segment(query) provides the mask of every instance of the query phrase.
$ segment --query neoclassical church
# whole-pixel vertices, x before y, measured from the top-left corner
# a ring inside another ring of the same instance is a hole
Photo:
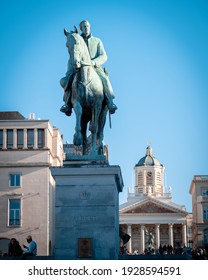
[[[130,241],[126,244],[128,252],[133,253],[135,249],[141,254],[148,246],[148,236],[153,236],[154,242],[154,248],[157,249],[161,246],[168,245],[175,247],[187,246],[187,240],[191,238],[189,235],[190,233],[191,223],[189,214],[187,213],[184,205],[180,205],[172,201],[172,193],[171,186],[167,192],[165,192],[164,179],[164,166],[160,163],[158,159],[153,156],[152,148],[149,145],[146,149],[146,155],[140,159],[134,168],[135,172],[135,186],[133,191],[129,190],[128,193],[127,202],[120,205],[119,216],[120,221],[119,222],[121,230],[131,236]]]

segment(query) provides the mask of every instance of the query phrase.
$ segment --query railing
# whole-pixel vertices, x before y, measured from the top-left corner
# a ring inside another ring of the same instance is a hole
[[[136,197],[134,196],[139,197],[144,197],[148,196],[157,197],[163,197],[170,198],[172,197],[172,193],[162,193],[164,194],[158,193],[151,193],[149,194],[137,193],[129,191],[128,192],[128,197]]]

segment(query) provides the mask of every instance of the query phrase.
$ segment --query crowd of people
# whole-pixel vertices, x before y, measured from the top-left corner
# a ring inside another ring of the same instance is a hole
[[[158,249],[152,248],[149,247],[144,249],[144,251],[140,253],[138,249],[134,249],[132,253],[129,252],[126,246],[121,246],[120,249],[120,254],[123,255],[153,255],[157,254],[162,255],[170,255],[177,254],[188,255],[193,259],[208,259],[208,250],[207,250],[204,248],[196,248],[185,247],[187,246],[182,247],[178,246],[179,247],[173,247],[170,245],[165,245],[161,246],[160,244],[160,246]]]
[[[191,252],[192,258],[195,259],[201,259],[208,260],[208,250],[207,250],[204,248],[195,248],[197,249],[192,249]]]

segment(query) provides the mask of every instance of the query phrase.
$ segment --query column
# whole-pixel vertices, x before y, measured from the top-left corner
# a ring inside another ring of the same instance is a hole
[[[13,149],[17,149],[17,129],[13,129]]]
[[[170,244],[173,248],[173,224],[169,224],[169,246]]]
[[[160,225],[161,224],[156,224],[156,249],[159,249],[160,243],[160,227],[159,229]]]
[[[34,130],[34,149],[37,149],[38,147],[38,132],[36,127]]]
[[[24,129],[23,136],[23,149],[27,149],[27,129]]]
[[[3,129],[3,149],[7,149],[7,133],[6,129]]]
[[[144,252],[145,248],[145,225],[141,225],[141,253]]]
[[[182,242],[186,247],[187,245],[187,237],[186,224],[184,224],[186,223],[182,224]]]
[[[127,244],[127,250],[130,252],[128,253],[132,253],[132,239],[131,237]],[[127,227],[127,234],[131,236],[132,238],[132,229],[130,224],[128,224]]]

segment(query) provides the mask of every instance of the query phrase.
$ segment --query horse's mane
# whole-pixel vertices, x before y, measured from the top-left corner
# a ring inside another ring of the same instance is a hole
[[[67,34],[67,40],[69,35],[70,36],[74,37],[75,41],[76,41],[81,44],[82,49],[88,57],[86,58],[90,60],[91,60],[88,48],[83,38],[79,33],[75,32],[71,32]]]

